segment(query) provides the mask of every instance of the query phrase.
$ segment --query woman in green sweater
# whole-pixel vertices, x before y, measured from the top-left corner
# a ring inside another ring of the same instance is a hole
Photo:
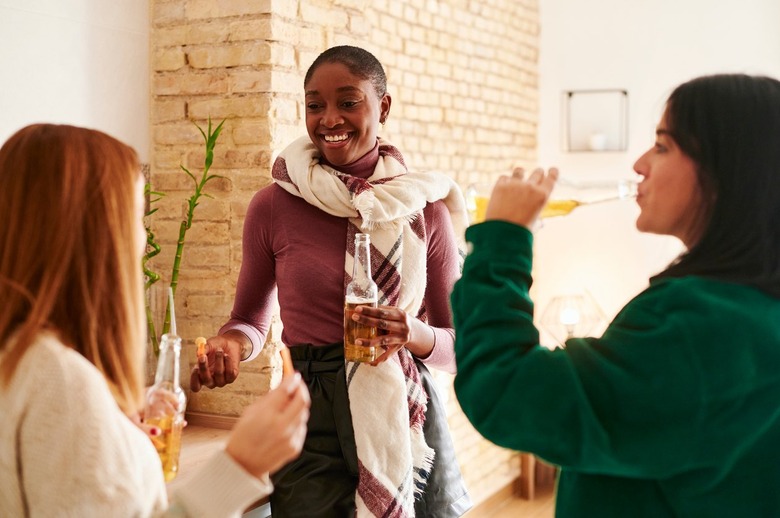
[[[466,235],[471,251],[452,294],[458,371],[454,388],[465,414],[480,433],[498,445],[532,453],[560,467],[556,507],[557,516],[706,516],[780,516],[780,325],[780,82],[772,78],[738,75],[699,77],[674,89],[658,127],[654,146],[638,159],[633,169],[643,177],[636,199],[641,211],[636,223],[640,231],[675,236],[683,242],[687,250],[621,310],[601,337],[569,339],[565,348],[550,350],[540,346],[529,293],[532,262],[532,226],[556,182],[557,170],[536,170],[525,180],[520,173],[497,180],[484,223],[469,228]]]

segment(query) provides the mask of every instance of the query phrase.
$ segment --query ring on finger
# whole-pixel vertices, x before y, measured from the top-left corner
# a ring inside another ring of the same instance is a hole
[[[380,342],[380,343],[382,346],[386,346],[388,345],[388,341],[387,337],[383,337]]]

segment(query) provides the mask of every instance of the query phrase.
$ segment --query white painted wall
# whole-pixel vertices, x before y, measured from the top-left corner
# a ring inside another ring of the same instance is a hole
[[[66,123],[99,129],[133,146],[145,162],[149,158],[149,4],[145,0],[0,0],[0,32],[3,36],[0,55],[0,143],[26,124],[38,122]]]
[[[665,100],[675,85],[699,75],[723,72],[742,72],[780,77],[780,2],[773,0],[540,0],[541,31],[540,50],[540,115],[538,155],[540,165],[559,165],[562,175],[576,182],[598,182],[633,177],[632,163],[653,143],[655,126],[661,116]],[[578,208],[570,217],[547,221],[536,235],[536,285],[534,291],[539,316],[549,298],[563,292],[587,289],[594,295],[610,318],[645,285],[648,277],[663,268],[681,249],[674,238],[640,235],[633,227],[638,211],[633,202],[618,202],[603,206]],[[562,91],[604,88],[627,89],[629,97],[628,151],[622,152],[563,152],[562,147]],[[574,195],[593,197],[603,194],[588,190]],[[561,185],[555,195],[573,194]]]

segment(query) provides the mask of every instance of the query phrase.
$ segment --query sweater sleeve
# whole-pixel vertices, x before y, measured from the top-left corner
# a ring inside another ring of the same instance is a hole
[[[465,414],[480,433],[498,445],[536,454],[553,463],[575,470],[637,477],[669,475],[692,458],[700,425],[701,386],[691,374],[698,371],[688,345],[685,318],[671,318],[652,301],[652,295],[641,295],[622,311],[602,337],[569,340],[564,348],[550,350],[540,345],[538,332],[533,323],[533,305],[530,299],[532,234],[526,229],[503,221],[491,221],[469,228],[466,235],[472,249],[466,260],[463,275],[451,294],[457,338],[455,344],[458,372],[453,386]]]
[[[256,479],[235,462],[226,452],[222,451],[213,456],[200,470],[188,477],[175,479],[171,484],[171,491],[173,495],[170,514],[179,507],[184,509],[186,516],[207,518],[216,516],[239,517],[250,505],[271,493],[273,487],[268,476],[263,480]]]
[[[451,373],[455,373],[454,332],[452,325],[452,315],[449,302],[449,295],[454,284],[460,274],[460,257],[455,234],[448,210],[443,201],[438,201],[428,205],[425,210],[425,217],[429,235],[427,266],[427,283],[424,303],[429,324],[432,328],[435,336],[435,343],[431,354],[420,360],[426,365]]]
[[[238,330],[248,337],[252,344],[252,351],[245,362],[257,357],[261,351],[268,331],[276,293],[275,266],[271,243],[273,232],[273,223],[274,205],[273,189],[266,188],[259,191],[253,198],[248,208],[243,230],[243,258],[236,289],[236,294],[230,320],[219,331],[220,335],[229,330]]]

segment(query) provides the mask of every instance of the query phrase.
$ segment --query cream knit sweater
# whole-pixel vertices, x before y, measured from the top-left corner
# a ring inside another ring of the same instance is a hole
[[[159,460],[149,439],[118,409],[105,380],[96,368],[78,353],[60,343],[52,334],[42,334],[24,356],[8,386],[0,387],[0,516],[62,517],[237,516],[249,505],[270,492],[271,486],[251,476],[224,452],[217,453],[199,472],[182,474],[171,486],[173,501],[169,508]]]

